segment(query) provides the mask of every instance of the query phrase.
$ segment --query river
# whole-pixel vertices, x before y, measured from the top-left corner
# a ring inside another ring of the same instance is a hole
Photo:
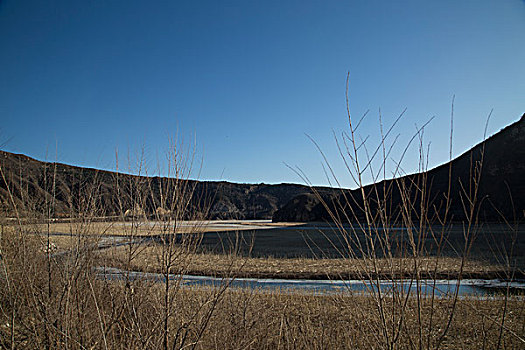
[[[419,285],[413,280],[381,280],[372,282],[357,280],[320,280],[240,278],[228,279],[209,276],[181,275],[174,275],[168,277],[172,280],[181,279],[182,284],[186,286],[218,286],[228,283],[231,288],[245,288],[267,290],[296,291],[324,294],[337,293],[354,293],[369,294],[377,291],[379,286],[382,292],[387,294],[396,291],[415,293],[420,290],[422,295],[430,296],[434,289],[434,295],[441,297],[454,294],[458,287],[458,294],[462,296],[496,296],[505,291],[508,286],[513,293],[523,294],[525,290],[525,281],[519,281],[507,282],[495,279],[489,280],[478,279],[450,280],[420,280]],[[158,273],[131,271],[127,272],[116,268],[108,267],[99,267],[96,272],[100,278],[111,280],[119,280],[128,277],[132,279],[141,279],[159,282],[165,281],[164,275]]]

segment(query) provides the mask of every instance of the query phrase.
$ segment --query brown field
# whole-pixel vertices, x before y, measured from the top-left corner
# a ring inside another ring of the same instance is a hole
[[[400,278],[410,276],[413,269],[414,258],[377,259],[376,261],[361,259],[334,259],[293,258],[285,259],[269,257],[257,258],[228,254],[202,253],[185,253],[185,265],[181,267],[181,272],[188,274],[227,277],[234,275],[238,277],[310,279],[366,279],[370,277],[389,278],[396,277]],[[439,259],[436,267],[436,259],[428,257],[417,258],[421,278],[444,278],[457,276],[461,263],[461,258],[444,257]],[[138,249],[134,259],[131,263],[132,270],[147,272],[158,272],[163,248],[159,245],[150,245]],[[505,277],[505,266],[493,265],[469,259],[463,267],[464,276],[474,278],[490,278]],[[124,266],[128,252],[128,247],[122,246],[101,251],[100,256],[108,265],[120,267]]]
[[[135,236],[148,236],[157,235],[167,232],[171,233],[214,232],[240,231],[245,230],[260,230],[270,228],[291,227],[300,225],[304,223],[273,223],[268,220],[211,220],[207,221],[184,221],[177,223],[177,228],[173,230],[174,222],[164,221],[140,221],[90,222],[83,227],[81,223],[70,223],[66,222],[50,223],[49,228],[50,232],[68,233],[81,231],[83,234],[96,236],[105,235],[129,236],[131,232]],[[40,232],[44,227],[47,231],[47,224],[39,224]]]
[[[290,295],[275,293],[251,296],[251,309],[237,308],[237,313],[227,318],[233,327],[224,330],[226,340],[229,335],[246,344],[253,341],[254,348],[286,348],[292,345],[298,348],[382,348],[385,339],[378,324],[380,319],[375,302],[372,298],[360,297],[333,297]],[[495,331],[495,327],[490,320],[496,319],[504,304],[500,302],[480,303],[473,301],[460,301],[458,309],[458,313],[452,330],[443,340],[442,348],[488,348],[496,346],[496,338],[489,335]],[[409,348],[418,344],[418,332],[428,324],[418,324],[416,300],[409,300],[406,311],[407,320],[403,327],[403,339],[396,345],[400,348]],[[508,320],[507,329],[517,335],[524,335],[525,310],[522,302],[510,302],[511,316]],[[247,292],[232,293],[225,297],[225,306],[224,314],[220,311],[216,314],[217,319],[225,317],[235,305],[244,305]],[[446,324],[448,306],[446,301],[438,303],[432,309],[435,324]],[[515,336],[508,333],[502,343],[503,348],[519,348],[522,344]],[[430,344],[435,343],[439,336],[439,329],[428,333],[423,330]],[[422,309],[422,319],[428,320],[431,310],[428,304]],[[239,325],[241,329],[240,334],[235,334]],[[241,334],[247,330],[251,336]],[[386,318],[394,316],[387,312]],[[387,301],[386,309],[390,308]]]
[[[525,343],[525,298],[518,296],[505,296],[498,298],[458,298],[451,296],[436,298],[421,298],[418,294],[366,295],[339,294],[321,295],[310,292],[228,288],[228,279],[215,287],[182,287],[179,280],[172,280],[166,295],[166,284],[139,280],[104,280],[94,274],[91,267],[101,263],[126,265],[126,258],[132,254],[130,268],[155,270],[161,266],[162,246],[137,244],[110,248],[67,257],[64,262],[60,256],[50,258],[52,264],[48,266],[41,236],[27,235],[23,244],[13,232],[5,229],[2,236],[3,262],[10,268],[9,273],[2,273],[0,291],[2,323],[0,330],[1,346],[27,349],[42,348],[102,348],[115,349],[164,348],[165,341],[173,348],[215,349],[412,349],[416,348],[465,349],[521,349]],[[309,274],[328,274],[361,273],[360,268],[369,269],[372,261],[336,259],[306,259],[250,258],[240,255],[200,253],[176,248],[173,272],[180,268],[185,272],[198,271],[209,274],[268,274],[274,276]],[[410,269],[412,259],[377,259],[378,271]],[[89,247],[93,240],[92,236],[73,235],[69,237],[50,237],[79,242],[78,247]],[[437,269],[457,271],[460,260],[443,257]],[[468,261],[464,271],[491,270],[490,266]],[[422,258],[419,262],[422,271],[432,267],[433,258]]]
[[[401,312],[387,300],[384,306],[387,314],[382,316],[375,299],[371,297],[334,295],[326,296],[296,293],[292,294],[275,291],[262,291],[229,289],[221,295],[209,320],[201,315],[195,316],[197,307],[210,308],[210,297],[217,291],[205,288],[180,290],[175,297],[176,312],[170,326],[174,335],[182,327],[195,328],[187,340],[190,344],[198,333],[198,329],[207,321],[207,327],[197,345],[196,349],[387,349],[392,347],[399,349],[427,348],[456,349],[495,349],[522,349],[525,333],[525,305],[522,300],[459,300],[456,306],[456,312],[449,329],[443,338],[443,332],[449,320],[449,311],[453,303],[450,299],[437,300],[432,305],[430,300],[424,300],[420,310],[417,305],[417,298],[409,299]],[[137,296],[143,298],[136,317],[145,317],[153,310],[161,295],[161,287],[155,287],[158,293],[151,290],[139,290]],[[125,345],[131,347],[137,340],[131,335],[124,335]],[[504,308],[508,312],[503,331],[500,326]],[[387,333],[383,332],[383,316],[388,326]]]
[[[2,225],[1,246],[3,271],[0,275],[0,347],[31,348],[182,349],[428,349],[521,349],[525,343],[525,299],[502,291],[495,297],[424,296],[418,293],[395,292],[383,295],[376,292],[369,295],[347,293],[323,295],[312,291],[267,290],[230,288],[228,278],[215,287],[183,286],[181,278],[163,282],[123,278],[114,280],[105,279],[95,273],[94,267],[109,266],[130,270],[176,274],[192,274],[228,277],[325,278],[347,278],[363,280],[412,276],[417,271],[416,279],[433,278],[508,277],[509,266],[483,257],[496,251],[496,244],[486,245],[487,241],[503,243],[507,232],[497,225],[480,230],[479,245],[473,244],[473,258],[466,259],[456,254],[454,242],[461,242],[462,230],[451,230],[447,250],[438,258],[430,251],[419,257],[410,256],[392,257],[377,256],[373,258],[320,255],[321,250],[343,252],[344,247],[326,243],[335,242],[340,232],[325,226],[306,224],[283,225],[260,222],[189,222],[176,231],[160,224],[104,222],[71,223],[32,225]],[[516,251],[509,251],[506,256],[520,263],[522,240],[516,240]],[[520,264],[514,272],[522,271]]]

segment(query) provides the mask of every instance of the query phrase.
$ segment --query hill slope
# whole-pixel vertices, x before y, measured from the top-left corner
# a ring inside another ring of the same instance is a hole
[[[430,215],[444,215],[445,200],[450,182],[450,219],[462,221],[465,217],[464,203],[468,192],[473,193],[475,187],[473,183],[473,170],[481,164],[481,176],[478,188],[479,211],[478,216],[481,221],[499,221],[504,217],[508,220],[523,220],[525,215],[525,113],[518,121],[508,126],[455,159],[424,173],[410,175],[366,186],[363,188],[368,198],[383,198],[385,191],[390,201],[388,206],[392,215],[401,215],[402,193],[401,186],[413,187],[410,191],[410,202],[418,209],[421,202],[420,193],[415,189],[424,187],[428,190],[425,200]],[[364,213],[361,209],[362,195],[360,189],[350,191],[339,191],[338,195],[323,196],[324,204],[314,195],[302,194],[294,198],[274,214],[273,221],[332,221],[326,205],[334,215],[345,216],[358,220],[364,218]],[[378,201],[371,200],[370,205],[373,213],[377,214]],[[451,173],[449,182],[449,169]]]
[[[92,211],[96,216],[117,216],[138,206],[148,215],[154,214],[157,207],[162,206],[161,190],[171,180],[167,178],[136,176],[88,168],[83,168],[64,164],[39,161],[24,155],[0,151],[0,164],[3,176],[0,182],[0,210],[12,216],[13,201],[19,209],[32,212],[47,213],[48,204],[53,203],[51,217],[64,217],[73,216],[78,212]],[[194,189],[191,204],[195,209],[210,208],[207,217],[214,219],[270,219],[275,211],[297,195],[310,192],[309,187],[295,184],[280,184],[276,185],[258,184],[240,184],[225,182],[206,182],[187,180],[183,184]],[[8,188],[14,197],[10,198]]]
[[[148,215],[153,215],[156,208],[171,205],[162,196],[162,190],[170,178],[136,176],[57,163],[39,161],[24,155],[0,151],[1,178],[0,183],[0,211],[12,216],[13,203],[21,210],[44,213],[52,217],[68,217],[80,212],[92,211],[95,216],[118,216],[139,206]],[[435,213],[442,214],[444,206],[444,197],[448,189],[449,169],[451,169],[451,202],[450,213],[454,219],[460,220],[465,215],[460,194],[463,188],[469,188],[472,167],[484,157],[478,197],[483,200],[478,214],[481,220],[490,221],[499,220],[502,215],[509,219],[524,219],[525,202],[525,113],[520,119],[452,161],[437,167],[423,174],[414,174],[364,187],[365,193],[383,195],[383,189],[387,189],[393,214],[401,202],[399,183],[423,185],[429,189],[427,201]],[[353,210],[358,218],[363,216],[356,205],[350,205],[343,197],[354,198],[357,202],[361,195],[359,190],[347,191],[323,187],[310,188],[306,186],[294,184],[243,184],[186,180],[184,184],[194,189],[191,205],[195,209],[209,208],[208,217],[214,219],[273,219],[273,221],[331,221],[331,216],[314,192],[318,192],[330,208],[340,216]],[[415,206],[419,206],[420,198],[410,198]],[[48,203],[53,203],[51,212]]]

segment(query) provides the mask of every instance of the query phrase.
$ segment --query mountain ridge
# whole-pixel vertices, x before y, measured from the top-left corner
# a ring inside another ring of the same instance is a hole
[[[149,177],[55,162],[40,161],[24,154],[0,151],[0,164],[2,172],[0,183],[0,209],[8,215],[13,203],[42,213],[45,206],[53,199],[53,217],[68,217],[83,209],[82,200],[76,197],[85,193],[96,193],[97,216],[118,216],[137,207],[137,200],[133,196],[133,187],[142,188],[145,194],[140,205],[146,215],[155,215],[155,208],[162,206],[157,197],[161,196],[159,190],[168,178],[156,176]],[[266,184],[237,183],[225,181],[204,181],[188,179],[187,183],[195,186],[195,198],[191,199],[194,210],[209,206],[208,219],[271,219],[275,221],[330,221],[331,217],[319,198],[324,198],[330,209],[334,209],[341,214],[342,194],[355,193],[360,189],[342,189],[318,186],[308,186],[294,183]],[[452,191],[459,192],[458,181],[468,182],[466,163],[480,161],[480,148],[485,147],[485,163],[483,167],[480,194],[484,201],[489,200],[497,207],[503,209],[500,214],[488,209],[481,213],[487,221],[497,220],[499,216],[523,218],[524,214],[525,180],[525,113],[519,120],[507,126],[452,160],[425,172],[431,179],[433,205],[438,205],[436,198],[443,194],[443,188],[448,186],[448,171],[451,163],[453,176]],[[391,183],[403,179],[410,180],[421,174],[416,173],[393,179],[384,180],[375,185]],[[455,198],[450,212],[457,218],[461,218],[461,211]],[[513,214],[509,207],[509,189],[512,189]],[[399,193],[393,192],[393,201],[399,201]],[[370,184],[363,187],[367,192],[375,186]],[[123,185],[117,189],[118,180]]]
[[[472,185],[473,170],[481,163],[481,177],[478,185],[478,198],[480,202],[478,214],[483,221],[516,220],[523,220],[525,216],[525,158],[525,113],[518,120],[502,129],[450,161],[424,172],[405,175],[397,178],[384,180],[377,183],[362,186],[367,198],[374,195],[379,198],[384,198],[384,189],[388,188],[388,197],[391,201],[393,209],[391,214],[400,215],[402,194],[399,188],[401,182],[423,186],[428,192],[428,209],[434,209],[433,215],[444,216],[445,197],[448,191],[450,170],[450,214],[453,220],[461,221],[467,218],[462,204],[466,199],[466,190],[475,190],[464,188],[468,184]],[[361,188],[350,190],[342,190],[336,195],[323,196],[308,194],[300,194],[274,213],[273,221],[319,221],[332,221],[334,216],[361,220],[365,219],[365,213],[361,210],[358,202],[362,202]],[[410,200],[415,207],[419,206],[421,198],[416,198],[418,194],[412,193]],[[370,205],[373,212],[377,212],[379,204],[377,202]]]
[[[149,183],[155,190],[145,196],[155,197],[159,195],[157,189],[163,182],[167,182],[169,178],[157,176],[143,176],[66,164],[58,162],[44,162],[20,153],[13,153],[0,150],[0,164],[3,174],[0,184],[0,205],[3,211],[7,213],[10,203],[8,188],[14,196],[13,200],[21,207],[27,206],[27,197],[31,196],[33,201],[31,210],[42,211],[46,201],[54,197],[55,208],[54,217],[68,217],[74,211],[80,209],[74,202],[73,193],[96,191],[99,198],[99,204],[106,208],[97,208],[97,214],[101,216],[119,216],[124,211],[133,209],[136,205],[131,197],[132,186],[144,187],[144,183]],[[189,179],[184,182],[195,186],[195,195],[192,204],[194,208],[201,209],[205,206],[209,206],[208,216],[212,219],[270,219],[275,211],[296,195],[310,192],[310,188],[305,185],[284,183],[280,184],[266,184],[234,183],[226,181],[201,181]],[[153,215],[160,204],[154,203],[156,198],[144,199],[144,208],[146,215]],[[123,202],[117,209],[117,196],[119,191]],[[118,178],[123,186],[119,189],[115,188]],[[330,191],[330,188],[318,187],[322,191]],[[52,183],[56,184],[53,197]],[[94,180],[97,186],[92,186]]]

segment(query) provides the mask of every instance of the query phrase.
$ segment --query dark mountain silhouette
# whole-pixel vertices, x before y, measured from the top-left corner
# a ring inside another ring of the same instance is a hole
[[[508,126],[450,162],[423,173],[414,174],[362,187],[370,202],[370,208],[373,215],[377,215],[380,204],[375,199],[388,198],[387,208],[391,217],[400,217],[403,199],[401,195],[409,193],[404,202],[413,206],[412,216],[418,216],[421,200],[421,192],[415,188],[426,188],[426,194],[423,198],[429,217],[443,217],[450,182],[450,199],[449,220],[460,221],[467,217],[465,205],[477,187],[477,202],[475,215],[482,221],[523,220],[525,216],[525,113],[518,121]],[[273,221],[330,221],[334,219],[330,213],[343,221],[365,220],[361,189],[341,190],[337,194],[331,193],[318,196],[302,194],[294,198],[274,214]],[[476,172],[481,168],[479,185],[474,182]]]
[[[154,215],[159,207],[172,207],[168,199],[161,200],[161,191],[169,182],[173,187],[174,181],[166,178],[137,176],[88,168],[84,168],[57,163],[39,161],[24,155],[0,151],[0,164],[3,176],[0,180],[0,209],[8,215],[14,215],[13,206],[14,202],[19,211],[48,214],[52,217],[67,217],[89,212],[96,216],[116,216],[139,212],[146,215]],[[270,219],[275,211],[297,195],[310,192],[310,187],[294,184],[241,184],[226,182],[213,182],[186,180],[178,183],[195,189],[190,203],[196,211],[209,208],[207,217],[214,219]],[[320,189],[322,191],[331,191],[331,189]]]
[[[0,210],[7,215],[14,215],[14,206],[20,212],[37,212],[53,217],[69,217],[88,211],[97,216],[120,216],[127,212],[136,213],[139,206],[141,213],[151,216],[159,213],[158,208],[173,204],[161,196],[161,189],[171,180],[166,178],[138,176],[50,162],[39,161],[24,155],[0,151],[1,178],[0,183]],[[444,210],[444,200],[449,184],[449,169],[451,169],[451,205],[449,213],[453,219],[460,220],[465,216],[460,193],[472,190],[472,171],[483,158],[478,197],[481,203],[478,214],[481,220],[498,221],[502,216],[509,220],[524,218],[525,204],[525,113],[520,120],[510,125],[452,161],[422,174],[414,174],[364,187],[365,194],[383,197],[384,189],[390,201],[391,215],[398,215],[401,198],[398,184],[403,183],[408,187],[426,186],[428,193],[425,201],[433,214],[442,214]],[[242,184],[223,182],[185,180],[179,183],[195,189],[190,204],[197,211],[209,207],[208,217],[214,219],[273,219],[273,221],[331,221],[330,216],[325,206],[341,216],[353,211],[356,218],[362,218],[363,214],[358,205],[361,192],[322,187],[311,187],[295,184]],[[421,198],[414,193],[410,199],[415,208],[419,206]],[[377,210],[377,203],[371,201],[371,211]],[[326,202],[323,206],[315,192]]]

